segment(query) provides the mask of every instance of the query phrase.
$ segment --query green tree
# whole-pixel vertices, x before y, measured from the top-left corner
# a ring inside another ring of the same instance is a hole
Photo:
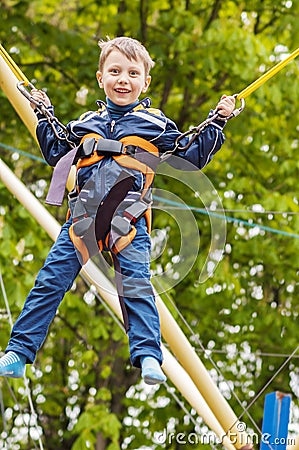
[[[224,254],[212,276],[204,282],[200,283],[200,273],[211,242],[210,217],[194,211],[200,235],[200,251],[192,270],[163,297],[204,361],[218,385],[238,415],[249,405],[298,345],[298,196],[298,143],[297,102],[299,90],[297,62],[293,62],[248,98],[245,112],[226,126],[226,145],[204,171],[222,200],[226,215],[227,234]],[[0,40],[21,68],[37,87],[46,89],[56,108],[56,113],[64,124],[94,106],[95,99],[103,98],[95,79],[98,56],[97,40],[124,34],[141,40],[148,48],[156,63],[150,93],[154,104],[175,120],[183,131],[203,120],[222,94],[236,94],[295,48],[298,41],[298,2],[270,1],[195,0],[175,1],[117,0],[49,1],[18,1],[2,0]],[[130,368],[126,338],[106,310],[95,292],[79,279],[61,306],[35,364],[28,372],[44,444],[47,449],[124,449],[159,448],[154,442],[155,433],[168,429],[177,433],[204,432],[206,428],[187,404],[188,416],[163,386],[146,394],[139,382],[139,371]],[[0,256],[1,270],[14,320],[17,315],[51,244],[50,239],[4,186],[0,183]],[[51,174],[51,168],[9,150],[8,145],[39,157],[40,151],[0,90],[1,105],[0,124],[0,156],[35,194],[44,199]],[[273,390],[293,393],[291,429],[298,433],[298,351],[248,410],[260,428],[264,394]],[[4,379],[0,383],[7,420],[2,420],[7,448],[31,449],[34,432],[21,433],[24,420]],[[182,232],[164,211],[154,210],[154,227],[164,230],[167,236],[167,248],[153,263],[153,271],[170,267],[178,271],[175,261]],[[174,193],[186,203],[195,207],[213,206],[213,199],[204,201],[178,181],[159,175],[155,186]],[[10,331],[5,309],[2,305],[0,346],[4,350]],[[28,413],[27,400],[22,398],[22,381],[17,380],[10,383],[23,412]],[[60,209],[49,209],[62,224],[66,211],[66,204]],[[165,443],[165,448],[178,449],[183,446],[174,441]],[[246,414],[243,420],[256,431]],[[183,448],[195,448],[190,443]],[[210,350],[203,355],[202,348]]]

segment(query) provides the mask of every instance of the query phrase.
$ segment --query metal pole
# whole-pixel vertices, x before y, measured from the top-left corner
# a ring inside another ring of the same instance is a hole
[[[15,110],[18,114],[31,134],[36,141],[36,136],[35,129],[36,131],[37,118],[28,101],[19,91],[16,86],[18,81],[17,77],[14,74],[8,66],[5,61],[1,56],[0,59],[0,87],[3,91]]]

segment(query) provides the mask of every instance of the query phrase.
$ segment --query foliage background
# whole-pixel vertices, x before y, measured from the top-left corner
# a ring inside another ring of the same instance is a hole
[[[164,299],[201,356],[203,344],[222,376],[217,373],[209,357],[202,356],[206,366],[235,411],[240,415],[298,345],[298,249],[299,220],[298,215],[298,61],[291,64],[248,98],[246,111],[226,127],[226,145],[204,171],[221,197],[227,216],[227,235],[224,255],[213,276],[202,284],[198,283],[202,255],[207,251],[211,239],[209,217],[195,212],[200,234],[200,254],[193,270]],[[1,42],[26,74],[38,87],[46,89],[62,122],[66,123],[86,110],[95,108],[95,99],[103,98],[95,79],[98,57],[97,41],[108,36],[127,35],[142,40],[156,62],[150,93],[154,105],[174,119],[183,131],[203,120],[222,94],[239,92],[298,45],[298,1],[278,1],[188,0],[111,0],[66,0],[62,3],[55,0],[1,0]],[[155,434],[166,429],[175,433],[206,432],[206,427],[186,403],[188,414],[177,404],[166,387],[145,391],[137,370],[130,369],[126,338],[92,290],[79,279],[62,304],[50,329],[49,335],[34,365],[28,371],[43,441],[46,449],[148,449],[160,448],[154,441]],[[50,239],[0,182],[0,257],[1,271],[13,315],[15,319],[51,244]],[[34,193],[43,201],[52,170],[44,164],[10,151],[7,145],[39,157],[39,150],[1,91],[0,146],[1,157]],[[1,380],[1,403],[6,412],[2,417],[2,448],[32,449],[36,442],[36,429],[28,424],[28,406],[22,382]],[[261,428],[264,395],[274,390],[292,393],[291,433],[298,434],[299,410],[299,373],[297,352],[249,409],[254,420]],[[168,249],[152,267],[172,265],[179,233],[162,213],[156,212],[154,228],[168,229]],[[179,185],[159,177],[156,186],[168,188],[189,204],[200,207],[202,202]],[[9,335],[9,325],[4,306],[1,302],[0,347],[4,351]],[[67,205],[61,210],[49,209],[62,224]],[[172,441],[163,448],[177,449],[183,446]],[[270,232],[257,226],[274,228],[278,232]],[[245,415],[244,419],[255,432],[254,427]],[[195,448],[190,443],[182,448]]]

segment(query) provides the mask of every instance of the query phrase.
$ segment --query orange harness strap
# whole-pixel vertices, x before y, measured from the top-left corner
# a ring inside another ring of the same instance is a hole
[[[139,161],[132,156],[124,154],[121,155],[113,156],[116,162],[125,167],[126,167],[138,170],[144,174],[148,179],[144,188],[146,191],[149,188],[153,180],[155,174],[154,170],[150,168],[146,164]],[[157,147],[153,144],[149,142],[142,138],[135,136],[128,136],[119,140],[124,144],[124,153],[126,150],[126,146],[134,145],[143,149],[147,151],[158,158],[159,158],[159,151]],[[83,158],[78,161],[77,165],[77,169],[91,165],[103,159],[104,155],[99,155],[96,151],[89,157]],[[97,140],[104,138],[102,136],[95,133],[89,133],[82,138],[80,144],[84,142],[87,138],[94,138]]]
[[[77,164],[77,170],[82,167],[87,167],[103,159],[105,157],[101,155],[98,155],[96,151],[89,157],[79,159],[79,160]],[[104,138],[100,135],[95,133],[89,133],[89,134],[84,135],[80,142],[81,145],[85,140],[89,138],[93,138],[97,141]]]
[[[138,160],[138,158],[126,153],[126,149],[130,146],[134,146],[138,147],[144,151],[142,159],[146,161],[146,156],[144,159],[144,153],[149,152],[152,156],[151,161],[158,165],[159,159],[159,150],[155,145],[135,135],[123,137],[120,141],[124,146],[124,153],[119,155],[112,155],[113,159],[121,166],[141,172],[145,177],[145,181],[142,190],[141,199],[143,198],[150,188],[154,179],[155,173],[154,169],[144,162]],[[91,155],[91,156],[79,159],[77,165],[77,169],[90,166],[102,160],[106,156],[102,155],[99,155],[96,150]],[[126,236],[122,236],[112,250],[116,253],[120,251],[132,241],[136,233],[135,227],[133,225],[131,232]],[[79,237],[78,239],[72,229],[71,233],[71,237],[76,246],[79,250],[85,263],[89,259],[89,253],[84,243]],[[104,138],[100,135],[95,133],[89,133],[82,138],[80,144],[82,144],[86,139],[93,138],[97,141]],[[149,234],[151,229],[151,209],[150,206],[144,214],[146,221]],[[103,247],[103,241],[98,241],[99,250],[101,251]],[[108,246],[109,235],[108,233],[105,244]]]

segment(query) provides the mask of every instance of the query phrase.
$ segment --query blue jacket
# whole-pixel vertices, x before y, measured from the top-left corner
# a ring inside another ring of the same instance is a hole
[[[156,146],[161,154],[167,151],[174,149],[176,138],[181,134],[174,122],[168,118],[159,110],[151,107],[151,100],[146,98],[116,121],[112,119],[105,103],[101,101],[96,102],[100,108],[96,111],[90,111],[85,113],[77,120],[71,121],[67,126],[69,133],[69,139],[78,145],[83,136],[89,133],[96,133],[107,139],[119,140],[124,137],[134,135],[149,141]],[[175,155],[190,162],[200,169],[206,166],[213,156],[221,147],[225,139],[222,130],[225,122],[216,120],[205,128],[188,149],[184,152],[176,152]],[[67,142],[58,140],[48,122],[42,115],[38,114],[39,120],[36,133],[44,157],[50,166],[55,166],[59,159],[67,153],[70,149]],[[183,147],[188,141],[187,136],[180,143]],[[52,106],[48,108],[54,115],[54,110]]]

